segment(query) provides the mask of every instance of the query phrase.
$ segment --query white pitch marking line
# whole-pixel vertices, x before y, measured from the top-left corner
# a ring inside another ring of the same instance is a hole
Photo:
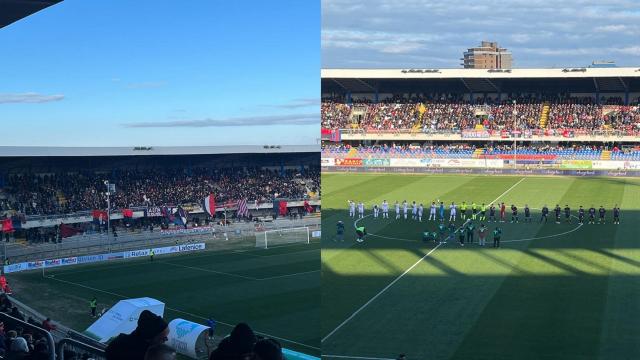
[[[45,276],[45,278],[64,283],[107,294],[117,297],[125,299],[130,298],[130,297],[104,290],[74,282],[60,279],[53,277],[49,276]],[[276,339],[308,348],[320,350],[320,348],[312,346],[291,340],[279,337],[269,334],[257,331],[254,331],[255,333]],[[200,319],[207,320],[208,318],[195,314],[194,314],[170,307],[166,307],[166,309],[179,313],[185,314]],[[236,326],[225,322],[216,320],[216,322],[232,328]]]
[[[380,291],[352,314],[333,330],[321,340],[321,344],[330,337],[352,319],[360,312],[387,290],[414,268],[427,257],[441,246],[444,243],[440,243],[432,249],[425,255],[417,261],[400,275]]]
[[[359,308],[327,335],[321,339],[321,344],[325,341],[341,328],[352,319],[360,312],[387,290],[414,268],[427,257],[444,244],[441,242],[416,262],[410,267],[397,277],[363,305]],[[495,199],[492,203],[498,200],[522,182],[525,178],[524,177],[517,182]],[[365,217],[360,218],[354,222],[354,227],[356,227],[358,221]]]
[[[309,271],[302,272],[287,274],[274,276],[263,278],[258,278],[257,280],[259,281],[275,279],[288,277],[306,274],[320,272],[320,270],[313,270]]]

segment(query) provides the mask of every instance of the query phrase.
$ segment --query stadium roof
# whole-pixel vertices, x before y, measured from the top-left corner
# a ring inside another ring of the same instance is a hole
[[[246,145],[244,146],[195,146],[173,147],[153,147],[149,146],[131,147],[50,147],[28,146],[0,146],[0,157],[78,157],[85,156],[89,157],[106,156],[160,156],[193,155],[234,154],[303,153],[316,152],[320,152],[320,145]]]
[[[346,91],[358,93],[389,92],[393,93],[399,89],[409,92],[420,92],[426,87],[432,87],[438,90],[453,92],[513,92],[529,90],[537,91],[541,89],[552,91],[619,92],[632,91],[640,91],[640,68],[570,68],[548,69],[421,69],[321,69],[322,93]]]
[[[62,2],[64,0],[0,0],[0,29],[9,25],[19,20],[35,13],[52,5]]]

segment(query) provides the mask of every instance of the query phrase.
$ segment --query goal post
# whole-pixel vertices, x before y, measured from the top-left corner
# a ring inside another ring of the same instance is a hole
[[[295,227],[293,228],[287,228],[271,230],[267,230],[263,232],[256,232],[256,247],[258,247],[266,249],[273,246],[296,243],[305,244],[310,244],[310,231],[309,227]]]

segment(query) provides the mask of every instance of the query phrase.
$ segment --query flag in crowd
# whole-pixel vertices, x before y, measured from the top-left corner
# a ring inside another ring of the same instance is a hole
[[[215,198],[213,193],[211,193],[211,194],[203,199],[203,202],[202,207],[205,211],[207,213],[211,216],[215,216],[215,206],[216,208]]]
[[[242,199],[237,202],[237,215],[238,217],[243,216],[247,216],[250,214],[249,213],[247,205],[247,201],[246,199]]]

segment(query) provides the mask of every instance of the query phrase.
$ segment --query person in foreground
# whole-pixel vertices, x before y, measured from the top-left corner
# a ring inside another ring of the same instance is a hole
[[[140,315],[137,324],[137,328],[130,334],[121,334],[111,341],[105,351],[107,360],[144,360],[148,348],[152,346],[165,343],[168,339],[169,330],[168,325],[161,317],[145,309]]]

